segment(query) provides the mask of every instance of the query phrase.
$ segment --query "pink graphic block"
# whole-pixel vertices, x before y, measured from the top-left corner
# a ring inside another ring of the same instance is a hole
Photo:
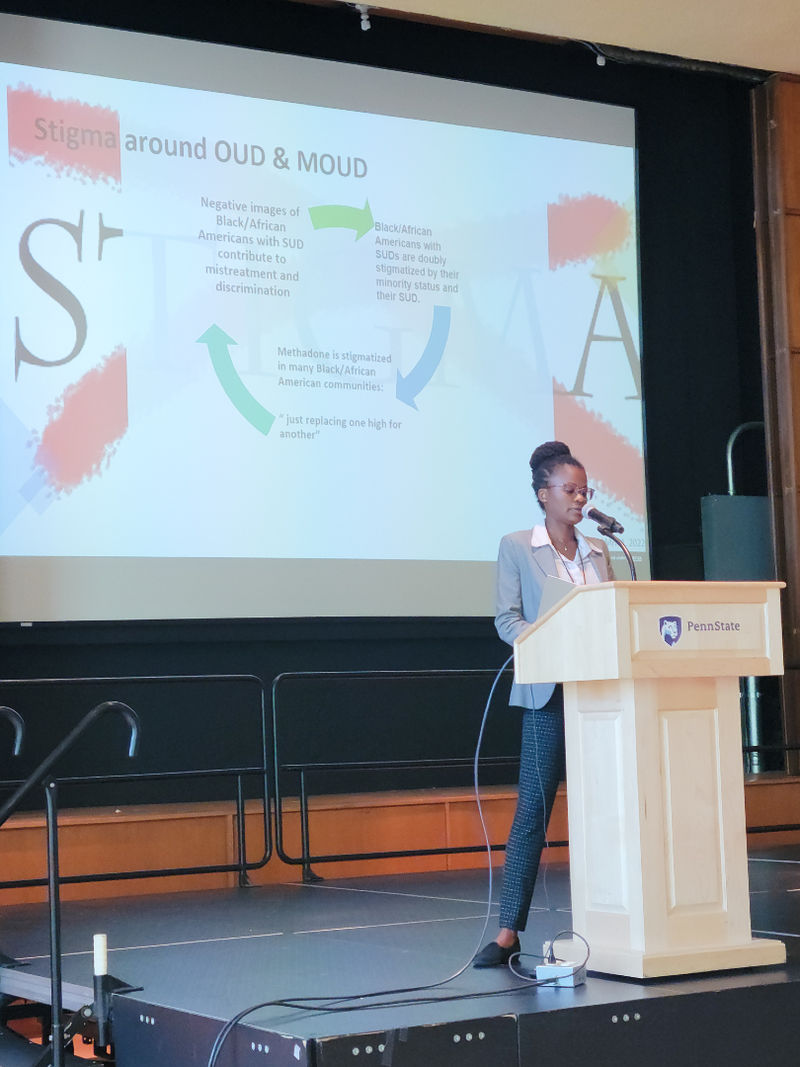
[[[548,230],[549,266],[552,271],[569,263],[579,263],[617,250],[624,246],[631,236],[631,219],[627,209],[615,201],[593,194],[588,194],[577,198],[562,196],[557,203],[548,204]]]
[[[58,492],[70,492],[87,479],[98,474],[114,453],[116,444],[125,433],[128,425],[126,350],[120,345],[100,364],[67,389],[49,413],[50,419],[41,436],[35,458],[36,465],[44,469],[49,485]]]
[[[15,89],[7,89],[9,154],[11,160],[38,160],[58,173],[73,173],[96,182],[102,180],[121,183],[121,163],[119,117],[117,111],[75,100],[59,100],[22,85]]]
[[[593,412],[578,398],[564,391],[564,385],[554,380],[554,420],[555,438],[569,442],[574,455],[591,465],[591,456],[603,455],[607,462],[608,477],[604,484],[606,489],[618,500],[624,503],[637,515],[644,516],[645,509],[644,490],[641,474],[641,456],[636,447],[619,434],[609,423]]]

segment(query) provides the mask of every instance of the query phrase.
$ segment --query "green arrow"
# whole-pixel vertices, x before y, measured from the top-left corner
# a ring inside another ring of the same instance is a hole
[[[269,433],[275,419],[274,415],[261,405],[252,395],[242,381],[233,363],[228,346],[238,344],[217,325],[211,325],[196,342],[207,345],[213,367],[219,381],[228,397],[240,413],[258,430],[265,435]]]
[[[312,224],[315,230],[323,228],[346,228],[355,230],[355,240],[361,239],[374,225],[374,221],[369,204],[368,199],[362,209],[344,205],[324,205],[308,208]]]

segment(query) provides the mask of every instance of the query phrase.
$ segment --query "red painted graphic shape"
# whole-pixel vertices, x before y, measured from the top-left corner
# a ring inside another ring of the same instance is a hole
[[[112,109],[92,105],[76,100],[59,100],[23,85],[7,89],[9,158],[23,161],[35,158],[60,173],[72,172],[93,181],[108,180],[121,183],[120,133],[118,113]]]
[[[620,249],[631,237],[631,221],[628,211],[619,203],[594,194],[587,194],[578,198],[562,196],[557,203],[547,204],[549,264],[551,271],[569,263],[579,263]]]
[[[35,457],[36,464],[45,470],[50,485],[54,490],[70,492],[85,480],[99,473],[103,463],[109,461],[117,443],[128,427],[126,350],[120,345],[101,364],[90,371],[64,392],[58,403],[50,412],[51,418],[42,435]]]
[[[604,456],[604,467],[609,473],[604,480],[604,486],[616,499],[624,503],[636,514],[645,516],[644,489],[641,473],[642,461],[638,450],[601,417],[588,409],[580,399],[565,392],[562,384],[554,380],[554,426],[556,439],[567,441],[574,455],[591,465],[591,457],[600,455]]]

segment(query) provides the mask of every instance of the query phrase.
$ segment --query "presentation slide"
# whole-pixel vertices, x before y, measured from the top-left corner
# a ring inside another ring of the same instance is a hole
[[[500,536],[540,521],[526,464],[535,445],[555,437],[566,440],[586,467],[596,506],[625,524],[625,541],[647,576],[633,111],[311,60],[0,16],[0,128],[8,153],[0,172],[0,262],[0,617],[3,621],[323,615],[492,615],[492,572]]]

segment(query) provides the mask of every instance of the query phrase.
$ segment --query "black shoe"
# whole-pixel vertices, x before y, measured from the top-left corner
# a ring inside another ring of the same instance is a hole
[[[480,950],[474,958],[473,963],[473,968],[486,968],[506,965],[512,955],[520,952],[520,943],[518,937],[510,947],[502,947],[495,941],[491,941]]]

